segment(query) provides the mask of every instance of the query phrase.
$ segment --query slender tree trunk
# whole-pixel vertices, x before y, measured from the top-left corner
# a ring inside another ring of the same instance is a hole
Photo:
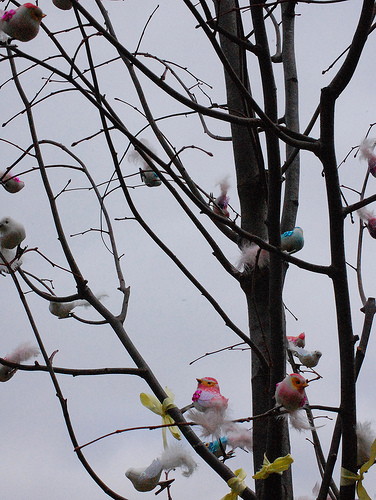
[[[272,370],[268,374],[260,364],[256,356],[252,354],[252,370],[251,377],[253,414],[263,413],[273,407],[275,403],[273,397],[276,383],[284,377],[285,366],[284,345],[285,330],[282,309],[282,273],[280,258],[271,256],[273,272],[273,286],[269,287],[269,270],[257,270],[244,276],[242,286],[247,298],[250,335],[272,366]],[[275,211],[275,200],[280,198],[280,163],[277,137],[272,134],[268,134],[268,163],[276,165],[274,176],[276,180],[273,198],[274,206],[268,209],[268,194],[266,186],[266,175],[257,130],[232,124],[231,129],[238,189],[241,211],[241,224],[244,229],[264,239],[268,239],[267,222],[273,224],[274,244],[279,245],[279,210]],[[242,25],[237,2],[233,0],[216,2],[216,12],[221,30],[220,38],[221,48],[244,87],[250,92],[250,83],[248,78],[245,53],[244,49],[230,39],[222,30],[243,39]],[[289,441],[287,427],[285,422],[272,419],[268,422],[255,420],[253,428],[254,440],[253,454],[255,471],[261,468],[265,452],[269,451],[271,460],[289,452]],[[292,499],[292,485],[290,472],[282,476],[272,475],[267,481],[257,481],[256,490],[258,498],[273,499]],[[244,94],[231,76],[225,72],[225,77],[228,107],[232,114],[237,113],[241,116],[254,117],[254,113],[247,104]],[[267,96],[271,108],[275,108],[275,102]],[[271,314],[270,301],[271,297],[275,307]],[[264,53],[265,60],[269,57],[269,53]],[[274,339],[272,339],[272,322]]]

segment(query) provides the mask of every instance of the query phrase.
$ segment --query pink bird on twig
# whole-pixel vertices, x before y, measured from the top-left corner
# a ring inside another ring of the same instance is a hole
[[[228,399],[221,395],[219,385],[216,379],[209,377],[205,377],[200,379],[196,379],[198,384],[197,388],[192,397],[193,404],[196,409],[203,412],[213,408],[226,410],[228,404]]]
[[[365,138],[367,139],[364,139],[360,146],[360,158],[366,159],[368,162],[368,170],[375,178],[376,176],[376,156],[373,152],[376,143],[376,139]]]
[[[305,346],[305,333],[303,332],[296,336],[287,336],[287,341],[295,346],[304,348]]]
[[[228,180],[224,178],[219,184],[221,192],[220,196],[216,198],[214,203],[213,212],[218,215],[223,215],[221,216],[229,217],[230,215],[228,209],[229,197],[227,196],[228,190],[230,186]]]
[[[364,207],[362,208],[357,210],[357,212],[360,218],[365,224],[371,237],[376,239],[376,218],[373,212],[372,212]]]

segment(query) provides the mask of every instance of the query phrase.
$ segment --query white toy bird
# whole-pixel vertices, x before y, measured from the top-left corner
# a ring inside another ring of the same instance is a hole
[[[13,9],[3,12],[0,21],[0,30],[10,37],[23,42],[29,41],[35,38],[39,32],[40,24],[45,15],[39,7],[31,3],[26,3],[14,10]]]
[[[317,350],[313,351],[309,351],[301,347],[289,345],[289,349],[292,351],[293,355],[299,359],[301,364],[307,368],[311,368],[316,367],[323,353]]]
[[[187,452],[180,446],[175,445],[165,449],[160,458],[155,459],[147,468],[129,468],[125,473],[126,477],[130,480],[137,491],[144,492],[153,490],[156,486],[160,485],[163,487],[164,482],[160,482],[160,477],[163,470],[169,471],[178,467],[182,468],[184,476],[188,477],[193,473],[197,466],[195,462]]]
[[[61,319],[69,317],[72,311],[76,307],[91,307],[91,305],[88,301],[84,300],[77,300],[69,302],[58,302],[50,301],[49,306],[49,311],[54,315]],[[95,297],[100,300],[108,295],[105,294],[101,294]]]
[[[24,226],[20,223],[16,221],[12,218],[7,216],[0,219],[0,247],[4,249],[12,249],[18,247],[25,238],[26,234]]]
[[[39,356],[40,352],[38,347],[29,343],[30,342],[26,342],[21,344],[12,352],[3,358],[8,361],[19,364],[30,359]],[[9,380],[16,373],[17,369],[9,367],[4,365],[0,365],[0,382],[5,382]]]
[[[143,492],[151,491],[158,485],[163,468],[161,464],[160,459],[156,458],[147,468],[129,468],[125,473],[126,477],[131,480],[135,489],[138,491]]]

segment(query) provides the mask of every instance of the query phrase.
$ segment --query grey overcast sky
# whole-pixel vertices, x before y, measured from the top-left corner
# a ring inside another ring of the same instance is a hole
[[[189,363],[204,354],[239,342],[201,295],[133,220],[114,220],[132,216],[119,191],[114,191],[107,199],[127,283],[132,287],[126,330],[159,379],[175,393],[177,406],[188,405],[196,386],[195,377],[210,376],[217,378],[235,419],[250,415],[249,350],[223,352]],[[84,470],[73,452],[51,381],[46,373],[19,372],[7,383],[1,385],[2,416],[1,421],[3,456],[0,466],[2,498],[50,500],[103,500],[107,498]],[[91,191],[76,189],[88,186],[80,172],[55,166],[74,164],[71,158],[53,146],[42,146],[45,158],[53,188],[57,194],[71,179],[70,188],[75,188],[57,198],[67,236],[82,233],[69,239],[78,262],[94,293],[106,293],[105,306],[117,312],[122,302],[112,260],[97,232],[84,232],[100,225],[100,210]],[[209,249],[164,187],[152,189],[142,186],[132,190],[133,199],[148,223],[217,299],[234,322],[246,332],[247,317],[244,297],[236,282],[222,270]],[[283,301],[298,319],[286,312],[288,335],[306,334],[306,348],[324,352],[317,370],[324,377],[306,390],[311,403],[335,406],[339,401],[339,374],[337,336],[333,296],[328,279],[290,266]],[[362,3],[357,1],[329,4],[298,4],[296,21],[298,74],[300,83],[301,127],[305,127],[317,105],[321,89],[331,80],[340,63],[323,75],[324,71],[351,41]],[[138,393],[151,391],[136,377],[118,375],[74,378],[62,375],[58,376],[80,444],[113,430],[142,425],[157,425],[161,419],[140,405]],[[213,51],[182,2],[163,0],[148,26],[139,50],[184,66],[209,86],[203,87],[214,102],[225,103],[222,69],[213,56]],[[59,350],[54,359],[56,367],[132,367],[131,361],[108,326],[88,326],[72,319],[59,320],[48,312],[48,304],[31,293],[26,295],[49,353]],[[193,145],[213,153],[212,158],[197,149],[185,149],[182,158],[191,176],[207,192],[219,193],[218,182],[229,176],[231,205],[238,209],[231,143],[213,140],[204,134],[196,116],[183,116],[161,122],[161,129],[176,148]],[[128,499],[153,499],[155,493],[137,493],[123,473],[130,467],[147,466],[162,451],[161,431],[135,431],[113,436],[87,447],[84,453],[98,475],[113,489]],[[362,140],[375,117],[374,39],[371,35],[354,78],[337,103],[336,142],[338,163]],[[38,171],[20,175],[27,185],[18,195],[0,191],[1,216],[10,215],[26,226],[28,248],[37,248],[60,266],[65,266]],[[305,245],[298,256],[309,262],[329,264],[328,225],[324,181],[318,160],[312,154],[302,153],[301,203],[297,223],[304,229]],[[63,92],[33,108],[39,137],[69,145],[96,132],[102,127],[96,113],[76,92]],[[115,97],[141,109],[124,67],[117,60],[98,69],[101,88],[133,134],[144,126],[144,118],[134,109]],[[0,277],[2,302],[0,352],[3,356],[21,342],[33,339],[33,334],[10,277]],[[150,0],[103,1],[121,42],[133,52],[143,29],[157,2]],[[172,492],[174,499],[219,499],[229,491],[228,486],[198,459],[198,471],[188,480],[177,471]],[[295,496],[310,495],[319,475],[308,434],[291,431]],[[98,184],[107,181],[114,170],[103,138],[98,136],[71,149],[86,164]],[[19,115],[0,129],[2,168],[9,166],[20,154],[12,142],[26,149],[31,141],[24,115]],[[372,383],[374,376],[375,341],[371,335],[369,350],[358,384],[359,420],[373,420],[376,404]],[[62,296],[76,292],[69,274],[50,266],[46,260],[31,252],[24,257],[23,269],[53,282],[55,293]],[[367,166],[352,154],[339,169],[345,195],[350,203],[357,201]],[[39,0],[48,29],[55,32],[75,26],[74,12],[57,10],[50,0]],[[181,111],[183,107],[164,97],[159,89],[141,77],[153,114],[158,117]],[[375,268],[373,259],[376,242],[364,233],[363,277],[366,296],[374,296]],[[22,109],[22,104],[11,82],[0,87],[3,123]],[[43,59],[57,52],[43,30],[32,42],[18,44],[21,50]],[[353,269],[349,266],[354,332],[360,334],[364,318]],[[20,78],[30,99],[49,76],[45,70],[33,69]],[[347,261],[354,267],[359,223],[355,215],[355,223],[346,222]],[[252,457],[241,450],[227,463],[233,470],[242,466],[247,472],[247,484],[253,487]],[[238,248],[213,229],[203,214],[199,219],[212,231],[229,259],[235,263],[239,256]],[[101,37],[90,39],[96,64],[116,56]],[[58,38],[69,53],[73,55],[81,39],[77,30],[59,33]],[[328,450],[333,420],[319,419],[324,451]],[[376,499],[376,472],[371,468],[364,483],[371,497]],[[42,95],[69,87],[59,77],[52,77]],[[250,60],[250,72],[256,100],[260,98],[257,64]],[[229,126],[208,121],[212,133],[229,136]],[[129,145],[120,134],[113,135],[120,156]],[[35,159],[26,156],[16,173],[36,167]],[[93,0],[80,0],[84,6],[100,19]],[[124,160],[123,167],[126,174],[136,173],[138,167]],[[98,319],[94,311],[83,309],[76,311],[85,318]],[[8,64],[2,61],[1,82],[10,77]],[[142,59],[160,75],[163,71],[154,60]],[[147,139],[161,152],[148,130],[141,135]],[[82,46],[76,60],[86,69]],[[179,69],[179,74],[193,86],[195,80]],[[371,178],[367,193],[373,194],[376,180]],[[200,102],[209,104],[205,97],[196,89]],[[131,176],[129,185],[139,185],[139,179]],[[19,70],[30,64],[15,60]],[[281,68],[276,68],[277,80],[281,82]],[[166,82],[175,85],[169,74]]]

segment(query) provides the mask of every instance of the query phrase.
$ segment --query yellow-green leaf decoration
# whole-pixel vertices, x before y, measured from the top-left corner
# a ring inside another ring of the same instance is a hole
[[[246,476],[246,472],[241,468],[234,471],[235,477],[230,478],[227,482],[228,486],[231,488],[231,492],[224,496],[221,500],[236,500],[241,493],[246,489],[246,485],[244,481]]]
[[[262,480],[267,478],[271,473],[276,473],[282,475],[283,471],[287,470],[294,461],[290,453],[283,457],[279,457],[271,463],[267,458],[265,453],[264,455],[264,459],[262,468],[258,472],[252,476],[255,479],[260,479]]]
[[[168,396],[162,403],[152,394],[140,393],[140,400],[142,404],[153,412],[161,416],[163,425],[170,425],[174,423],[173,418],[166,412],[170,409],[176,407],[174,403],[174,395],[168,388],[164,388]],[[181,438],[181,434],[177,426],[169,426],[168,428],[175,439],[180,440]],[[164,448],[168,447],[167,446],[166,428],[162,428],[162,432]]]
[[[368,494],[362,483],[365,474],[375,462],[376,456],[376,438],[371,446],[370,453],[370,457],[368,461],[360,467],[359,474],[357,474],[352,472],[344,468],[341,469],[341,485],[344,486],[352,484],[357,481],[356,489],[359,500],[372,500]]]

